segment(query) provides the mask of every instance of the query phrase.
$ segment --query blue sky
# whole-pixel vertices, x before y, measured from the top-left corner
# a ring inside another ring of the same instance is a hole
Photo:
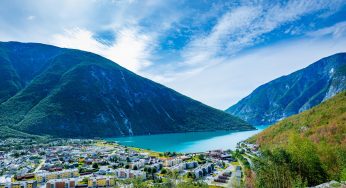
[[[317,0],[268,1],[184,0],[108,0],[2,0],[0,4],[0,41],[40,42],[65,47],[81,49],[97,53],[110,59],[138,74],[147,77],[174,89],[182,93],[219,109],[225,109],[250,93],[253,89],[266,82],[304,67],[323,57],[339,52],[346,52],[346,1],[342,0],[321,1]]]

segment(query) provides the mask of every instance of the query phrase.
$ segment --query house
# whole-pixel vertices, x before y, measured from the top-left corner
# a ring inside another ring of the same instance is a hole
[[[153,164],[149,167],[154,168],[156,168],[157,171],[161,170],[162,166],[163,166],[162,163],[157,163]]]
[[[170,168],[172,170],[178,170],[176,171],[181,172],[186,169],[186,165],[183,163],[179,163],[181,164],[178,164]]]
[[[115,185],[115,177],[107,176],[99,176],[95,177],[90,177],[88,180],[88,186],[89,188],[104,187],[114,187]]]
[[[39,172],[35,174],[35,177],[36,179],[39,183],[48,181],[54,179],[65,179],[69,178],[78,177],[79,175],[78,169],[68,169],[70,170],[66,170],[55,172]]]
[[[146,173],[142,171],[138,170],[132,170],[121,168],[120,169],[116,169],[115,172],[116,177],[121,179],[136,178],[146,179]]]
[[[27,184],[26,188],[36,188],[37,186],[37,181],[32,180],[30,181],[26,181],[26,186]]]
[[[132,168],[132,169],[136,166],[137,169],[144,167],[145,163],[145,161],[146,160],[142,159],[137,160],[139,161],[133,162],[129,164],[130,168]]]
[[[196,180],[197,179],[201,177],[203,177],[203,173],[202,169],[198,168],[199,169],[195,169],[193,172],[195,176]]]
[[[37,181],[30,180],[32,181],[22,181],[12,182],[4,183],[0,183],[0,188],[37,188]]]
[[[221,154],[220,158],[223,160],[234,161],[236,160],[231,156],[233,155],[227,154]]]
[[[171,158],[169,159],[163,160],[163,166],[166,167],[170,167],[178,164],[182,162],[182,160],[178,158]]]
[[[199,178],[207,175],[211,173],[214,169],[214,164],[210,163],[206,163],[208,164],[205,164],[201,166],[200,166],[193,170],[193,174],[194,173],[196,178],[198,179]]]
[[[191,159],[191,156],[185,155],[184,155],[179,158],[184,161]]]
[[[238,183],[240,183],[242,175],[241,168],[242,167],[238,166],[237,165],[235,175],[237,179]]]
[[[72,178],[70,179],[57,179],[49,180],[46,184],[46,188],[74,188],[76,186],[77,182],[77,180]]]
[[[199,165],[198,164],[196,161],[192,161],[190,162],[186,162],[185,165],[185,169],[190,169],[195,168]]]
[[[22,176],[18,176],[17,174],[16,180],[20,181],[21,180],[32,179],[36,176],[35,175],[30,173],[31,174],[26,174]]]

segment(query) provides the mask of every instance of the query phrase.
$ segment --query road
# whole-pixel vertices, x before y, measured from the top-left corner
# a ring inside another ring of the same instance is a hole
[[[254,168],[254,165],[250,157],[246,155],[243,155],[244,158],[249,162],[251,170],[252,169]]]
[[[34,173],[38,172],[45,163],[45,160],[43,159],[34,171]]]

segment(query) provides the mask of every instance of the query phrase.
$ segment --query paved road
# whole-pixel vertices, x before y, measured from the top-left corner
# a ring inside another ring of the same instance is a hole
[[[35,170],[34,173],[35,173],[40,170],[43,165],[45,164],[45,160],[42,160],[41,162]]]

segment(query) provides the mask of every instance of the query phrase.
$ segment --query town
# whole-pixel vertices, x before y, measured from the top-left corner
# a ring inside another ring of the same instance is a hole
[[[173,187],[180,184],[190,184],[196,187],[240,187],[244,181],[243,166],[242,162],[237,159],[231,150],[224,151],[218,150],[196,153],[157,152],[144,149],[123,146],[113,142],[109,142],[101,140],[60,139],[48,141],[43,143],[30,139],[8,139],[0,142],[0,188],[34,188],[38,187],[55,188],[86,187],[137,187],[156,187]],[[242,143],[239,147],[245,147]]]

